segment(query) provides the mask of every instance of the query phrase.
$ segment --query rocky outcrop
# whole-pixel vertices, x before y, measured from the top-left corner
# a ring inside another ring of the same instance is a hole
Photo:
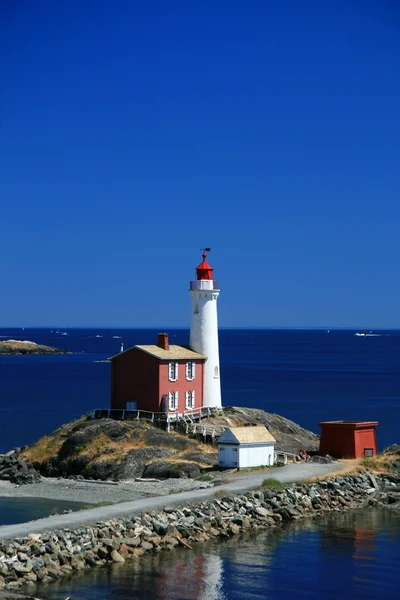
[[[4,455],[0,455],[0,480],[4,480],[9,481],[15,484],[28,484],[36,482],[41,479],[40,473],[35,469],[28,465],[20,456],[20,449],[15,449]]]
[[[177,547],[191,548],[194,544],[217,538],[222,539],[248,531],[279,526],[282,522],[354,508],[373,506],[384,506],[400,511],[400,478],[392,475],[376,476],[363,474],[355,476],[334,477],[328,480],[311,483],[297,483],[283,489],[274,489],[269,486],[237,496],[224,495],[221,489],[213,500],[178,507],[169,505],[162,510],[130,516],[75,528],[29,535],[15,540],[0,540],[0,589],[14,590],[39,583],[50,583],[77,572],[110,563],[122,563],[128,560],[136,560],[147,553],[157,553]]]
[[[168,432],[148,421],[137,419],[122,421],[106,418],[92,420],[88,417],[66,425],[24,450],[23,459],[44,476],[55,477],[81,476],[87,479],[120,480],[142,477],[155,477],[159,479],[190,477],[197,477],[201,472],[217,465],[217,448],[215,444],[206,444],[202,442],[201,425],[198,429],[198,435],[188,435],[173,429]],[[318,450],[319,440],[318,436],[283,417],[257,409],[228,407],[223,410],[223,415],[203,418],[202,422],[208,429],[235,426],[244,426],[252,424],[264,424],[277,440],[277,450],[298,454],[300,450],[306,450],[309,454]]]
[[[382,452],[382,454],[387,454],[400,455],[400,444],[392,444],[384,449]]]
[[[7,340],[5,341],[0,341],[0,354],[71,354],[69,351],[35,343],[30,341]]]
[[[167,432],[156,427],[150,422],[135,419],[131,421],[118,421],[110,419],[93,420],[82,418],[78,422],[64,426],[46,438],[25,449],[23,455],[25,460],[43,475],[50,477],[63,477],[80,476],[87,479],[112,480],[116,481],[147,477],[156,477],[160,479],[198,476],[202,470],[214,466],[217,461],[217,450],[215,446],[207,446],[176,431]]]
[[[174,478],[197,478],[201,473],[201,469],[197,462],[181,461],[177,462],[165,461],[153,461],[145,468],[143,476],[145,478],[155,478],[159,479]]]
[[[209,417],[202,421],[210,425],[214,425],[220,427],[255,425],[264,424],[277,441],[276,449],[280,451],[284,451],[297,454],[303,449],[308,453],[317,451],[319,447],[319,436],[284,417],[258,409],[239,407],[224,407],[223,415]]]

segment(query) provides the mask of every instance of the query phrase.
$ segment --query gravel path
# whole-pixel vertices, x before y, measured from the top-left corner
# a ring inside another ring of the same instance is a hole
[[[7,481],[0,481],[0,497],[41,498],[80,502],[84,504],[97,504],[101,502],[120,503],[153,496],[162,496],[181,491],[193,490],[211,487],[210,483],[197,481],[192,479],[170,479],[157,482],[142,482],[128,481],[115,484],[72,480],[68,479],[42,478],[42,480],[36,483],[18,486]]]
[[[0,539],[22,537],[28,534],[45,530],[75,526],[81,523],[94,522],[101,520],[105,520],[148,510],[157,509],[173,504],[182,504],[192,501],[203,500],[213,496],[217,488],[208,486],[207,488],[187,491],[152,497],[143,498],[106,506],[98,507],[77,512],[53,516],[21,524],[0,526]],[[266,471],[255,471],[243,474],[231,475],[229,481],[223,483],[223,489],[231,493],[241,493],[260,484],[268,476],[283,482],[298,481],[335,472],[343,468],[343,464],[336,462],[326,465],[307,463],[288,465],[284,467]],[[75,485],[82,485],[82,483],[64,479],[64,483]],[[174,480],[181,484],[193,480]],[[75,495],[72,499],[80,501],[83,497]],[[118,486],[109,486],[114,490]],[[134,484],[118,484],[126,486]],[[162,482],[163,487],[168,482]],[[99,484],[85,484],[103,486]],[[64,494],[63,498],[67,499]]]

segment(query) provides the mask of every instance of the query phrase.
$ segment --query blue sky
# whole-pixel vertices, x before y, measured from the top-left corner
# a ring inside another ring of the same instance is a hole
[[[201,257],[200,247],[211,246],[210,260],[220,284],[219,325],[239,327],[400,327],[399,295],[400,159],[400,6],[391,0],[174,1],[85,0],[64,2],[3,0],[0,5],[0,201],[1,280],[0,325],[125,326],[189,326],[190,314],[188,284]]]

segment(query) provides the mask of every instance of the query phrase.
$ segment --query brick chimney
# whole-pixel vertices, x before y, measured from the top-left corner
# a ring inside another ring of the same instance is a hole
[[[158,336],[158,341],[157,345],[161,348],[168,351],[169,349],[168,333],[159,333]]]

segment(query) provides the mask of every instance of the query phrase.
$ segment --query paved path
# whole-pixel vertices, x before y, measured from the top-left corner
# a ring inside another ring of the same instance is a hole
[[[25,523],[0,526],[0,539],[9,538],[23,537],[30,533],[36,533],[44,530],[73,527],[83,523],[100,521],[150,510],[162,508],[167,505],[182,504],[192,501],[204,500],[214,496],[216,491],[222,489],[232,493],[241,493],[256,486],[260,485],[265,478],[271,477],[282,482],[302,481],[309,478],[332,473],[341,469],[344,464],[336,463],[324,465],[309,463],[302,463],[298,464],[292,464],[269,471],[253,471],[243,474],[233,475],[228,483],[224,483],[221,487],[215,487],[147,498],[100,507],[62,515],[57,515]]]

